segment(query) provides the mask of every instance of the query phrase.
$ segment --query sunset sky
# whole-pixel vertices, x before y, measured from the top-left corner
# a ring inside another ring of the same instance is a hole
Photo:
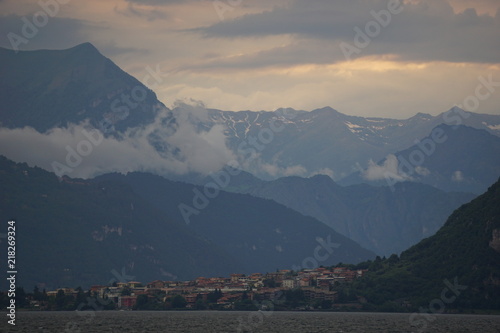
[[[59,0],[59,9],[35,35],[19,46],[20,50],[68,48],[88,41],[127,72],[142,81],[147,67],[158,68],[164,73],[161,83],[153,89],[164,104],[170,106],[178,99],[202,100],[207,107],[228,110],[273,110],[282,106],[306,110],[329,106],[350,115],[408,118],[419,112],[438,114],[476,95],[480,82],[491,80],[494,84],[479,89],[481,95],[490,92],[487,98],[481,98],[477,109],[471,110],[480,113],[500,114],[500,2],[496,0],[408,0],[399,5],[392,0],[185,0],[84,0]],[[13,48],[7,34],[12,33],[22,36],[24,21],[33,21],[33,14],[42,10],[38,1],[16,0],[0,0],[0,47]],[[369,41],[356,44],[357,30],[369,35]],[[357,49],[348,60],[345,55],[346,44]],[[389,13],[391,17],[381,16],[382,24],[376,22],[374,13]],[[41,0],[40,3],[49,3],[57,0]]]

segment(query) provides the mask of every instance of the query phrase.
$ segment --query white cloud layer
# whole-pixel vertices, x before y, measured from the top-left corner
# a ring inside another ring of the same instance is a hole
[[[130,130],[120,136],[103,138],[96,129],[89,128],[88,124],[71,125],[66,128],[56,128],[42,134],[29,127],[18,129],[0,129],[0,153],[13,160],[25,162],[31,165],[36,165],[52,172],[61,171],[71,177],[89,178],[102,173],[115,172],[147,171],[158,174],[198,172],[204,174],[217,171],[233,158],[232,152],[226,147],[223,127],[217,125],[207,130],[199,129],[195,123],[206,118],[206,111],[202,105],[190,105],[178,102],[174,122],[168,110],[161,112],[153,123],[144,127]],[[93,138],[93,142],[84,134],[85,130]]]
[[[396,156],[390,153],[386,158],[382,165],[377,164],[371,160],[369,161],[367,169],[362,173],[362,177],[367,180],[373,181],[390,179],[398,181],[402,181],[411,179],[405,174],[400,172],[398,168],[398,160]]]

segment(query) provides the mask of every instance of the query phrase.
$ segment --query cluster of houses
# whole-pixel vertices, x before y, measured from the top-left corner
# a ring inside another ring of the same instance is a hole
[[[335,302],[337,298],[337,292],[332,290],[335,285],[351,282],[355,279],[364,275],[367,270],[350,270],[345,267],[337,267],[329,269],[321,267],[314,269],[308,269],[297,272],[286,270],[263,274],[257,273],[249,275],[241,274],[233,274],[229,277],[216,277],[210,278],[200,277],[192,281],[155,281],[145,284],[134,281],[117,283],[112,286],[93,286],[89,289],[91,294],[102,298],[113,300],[118,309],[128,310],[135,308],[139,295],[145,295],[149,298],[158,300],[159,295],[161,295],[161,302],[180,294],[186,300],[186,308],[196,308],[197,300],[208,301],[210,293],[218,292],[219,296],[216,302],[220,308],[229,309],[234,308],[234,303],[243,299],[248,299],[258,301],[277,300],[286,290],[301,289],[306,300],[323,300]],[[62,289],[66,295],[76,294],[75,290],[66,288]],[[47,292],[48,296],[55,296],[59,290]]]

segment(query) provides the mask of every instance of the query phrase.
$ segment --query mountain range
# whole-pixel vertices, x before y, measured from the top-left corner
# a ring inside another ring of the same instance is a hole
[[[497,180],[500,173],[500,137],[485,131],[462,125],[452,126],[441,124],[432,130],[430,135],[423,138],[416,144],[376,163],[372,164],[368,169],[353,174],[339,181],[344,185],[364,183],[375,185],[392,185],[398,181],[409,181],[427,184],[446,191],[460,191],[478,194],[484,193],[491,184]],[[440,134],[437,142],[434,137],[436,133]]]
[[[252,137],[256,137],[274,121],[285,125],[283,130],[274,132],[272,140],[263,144],[264,148],[259,153],[258,163],[251,164],[248,170],[260,178],[269,179],[288,175],[295,171],[296,175],[307,176],[317,173],[327,174],[337,181],[355,172],[365,169],[370,161],[380,161],[388,155],[408,148],[414,145],[416,140],[421,140],[431,133],[433,129],[443,123],[452,126],[464,125],[484,130],[495,136],[500,136],[500,116],[476,114],[453,108],[446,112],[437,116],[420,113],[411,118],[402,120],[381,118],[368,118],[345,115],[329,107],[308,112],[289,109],[279,109],[273,112],[253,112],[249,111],[231,112],[210,109],[211,125],[222,122],[226,125],[226,133],[229,145],[233,151],[238,151],[238,147]],[[483,185],[487,187],[491,182]]]
[[[383,255],[358,267],[370,268],[368,276],[346,293],[362,295],[371,303],[391,308],[409,300],[410,304],[423,304],[442,287],[442,280],[457,277],[470,288],[463,300],[455,303],[462,307],[498,307],[494,296],[498,293],[498,183],[490,187],[500,176],[500,116],[471,113],[455,107],[435,117],[422,112],[408,119],[397,119],[351,116],[326,107],[310,111],[281,108],[274,111],[226,111],[207,108],[200,102],[190,106],[176,101],[169,110],[146,85],[152,82],[143,78],[143,83],[123,71],[88,42],[66,50],[15,51],[0,48],[0,136],[10,138],[0,143],[0,207],[0,220],[15,219],[19,238],[19,285],[53,287],[101,284],[133,278],[141,281],[188,279],[209,276],[308,268],[312,265],[354,264]],[[54,174],[49,166],[73,145],[81,153],[83,162],[71,168],[75,170],[86,169],[85,179]],[[92,126],[103,134],[103,142],[84,152],[82,141],[72,137],[74,126]],[[223,187],[217,168],[221,166],[234,173]],[[327,258],[314,256],[318,249],[326,250]],[[231,158],[238,169],[227,169]],[[46,143],[34,153],[40,139]],[[466,204],[489,187],[487,193]],[[144,69],[154,79],[151,68]]]
[[[335,183],[329,176],[317,175],[310,178],[292,177],[285,177],[272,181],[231,182],[230,191],[245,193],[276,201],[305,215],[314,217],[340,233],[354,240],[364,247],[380,255],[389,256],[394,253],[398,254],[422,239],[431,236],[441,227],[448,216],[461,205],[473,199],[475,195],[467,193],[454,192],[448,193],[430,186],[413,182],[398,183],[392,188],[385,186],[372,186],[365,184],[342,186]]]
[[[30,126],[42,133],[54,127],[64,127],[71,123],[76,124],[87,120],[96,128],[123,131],[128,128],[152,122],[157,112],[156,108],[163,105],[157,99],[156,94],[135,78],[123,71],[109,59],[105,57],[90,43],[85,43],[66,50],[42,50],[17,52],[0,47],[0,62],[2,66],[0,78],[0,122],[3,127],[14,128]]]
[[[135,130],[152,123],[163,109],[165,115],[158,123],[159,128],[150,132],[147,141],[162,156],[171,156],[185,162],[182,145],[169,145],[164,139],[179,132],[179,118],[185,117],[198,132],[207,133],[212,129],[222,127],[225,144],[243,169],[262,179],[270,180],[292,175],[307,177],[317,174],[325,174],[344,185],[362,182],[370,183],[374,180],[363,177],[347,178],[353,174],[366,174],[371,165],[382,163],[392,154],[414,151],[420,142],[431,135],[434,129],[442,124],[457,128],[461,125],[483,130],[492,135],[478,140],[478,132],[460,130],[453,135],[432,154],[432,160],[454,161],[454,167],[437,162],[419,171],[430,174],[397,179],[422,182],[446,190],[481,193],[492,183],[500,172],[498,162],[492,157],[500,155],[494,137],[500,136],[500,116],[466,112],[456,107],[436,116],[420,113],[408,119],[394,119],[352,116],[341,113],[329,107],[306,111],[283,108],[272,111],[241,111],[237,112],[197,108],[203,115],[195,118],[182,107],[166,108],[144,84],[123,71],[88,42],[66,50],[15,51],[0,48],[0,62],[4,64],[0,78],[0,122],[4,128],[19,128],[30,126],[41,132],[83,122],[88,122],[106,133],[116,131],[116,135],[127,130]],[[466,148],[489,141],[473,154],[475,158],[484,160],[481,170],[462,166],[464,153],[460,149],[465,142],[471,142]],[[191,175],[183,178],[178,173],[157,171],[170,178],[190,181]],[[148,84],[154,76],[149,67],[148,76]],[[141,169],[149,169],[146,164]],[[107,171],[115,171],[110,166]]]
[[[329,256],[315,261],[316,265],[343,262],[354,263],[374,257],[374,253],[361,248],[358,244],[311,217],[306,217],[273,201],[257,198],[247,195],[221,192],[202,212],[194,216],[186,224],[179,208],[180,204],[192,205],[197,190],[204,192],[205,188],[171,181],[149,174],[134,173],[126,176],[116,174],[104,175],[93,180],[74,179],[67,177],[59,178],[51,173],[0,157],[0,218],[6,221],[15,219],[19,246],[17,253],[19,276],[19,285],[49,287],[105,284],[123,274],[145,282],[161,278],[165,280],[192,279],[202,275],[213,276],[226,276],[231,273],[271,272],[283,268],[303,268],[303,259],[314,258],[315,248],[324,245]]]

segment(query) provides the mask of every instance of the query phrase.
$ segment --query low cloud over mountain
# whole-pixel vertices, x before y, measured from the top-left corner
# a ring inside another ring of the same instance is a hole
[[[159,112],[153,123],[119,133],[114,136],[105,136],[97,129],[90,126],[87,122],[62,128],[54,128],[42,134],[31,127],[11,129],[0,128],[0,153],[16,161],[23,161],[50,171],[75,177],[89,178],[95,175],[110,172],[148,171],[158,174],[182,174],[193,172],[206,174],[218,170],[233,158],[233,154],[225,145],[224,127],[218,125],[206,130],[195,127],[196,122],[206,120],[207,112],[202,105],[190,105],[181,102],[173,112],[165,108]]]

